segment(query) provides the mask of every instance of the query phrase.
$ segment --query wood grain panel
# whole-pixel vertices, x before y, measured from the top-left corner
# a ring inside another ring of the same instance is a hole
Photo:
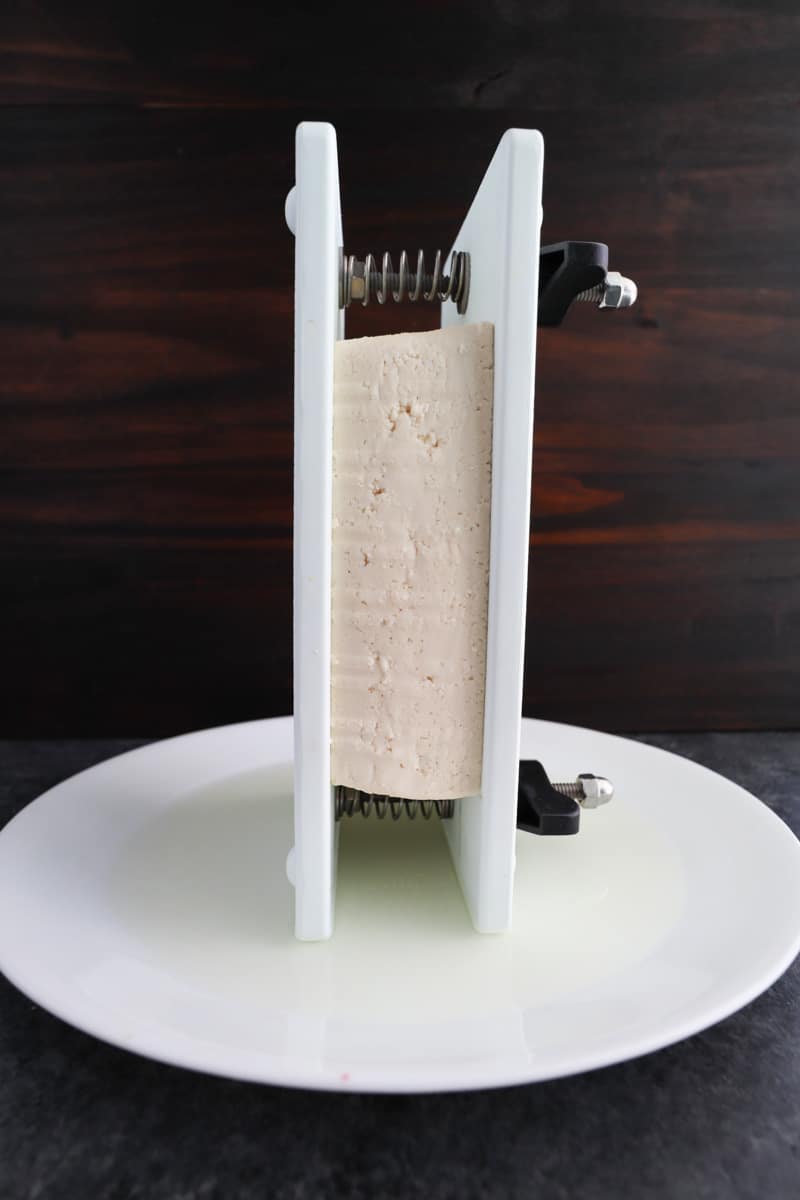
[[[398,11],[360,0],[343,7],[298,3],[280,7],[254,2],[227,4],[185,0],[112,0],[9,0],[5,8],[1,86],[9,103],[128,102],[163,104],[296,106],[415,109],[533,107],[539,112],[562,110],[587,113],[607,103],[641,104],[684,97],[699,106],[755,96],[790,99],[796,96],[796,56],[800,18],[793,0],[679,0],[669,4],[620,0],[573,4],[558,0],[406,0]]]
[[[282,216],[297,119],[332,118],[339,131],[348,248],[354,251],[447,247],[505,127],[536,124],[546,139],[545,238],[597,238],[611,245],[612,265],[638,279],[641,302],[627,314],[577,308],[539,340],[526,712],[610,728],[796,727],[800,722],[800,415],[797,384],[800,329],[796,247],[800,242],[799,17],[790,5],[614,3],[589,6],[453,5],[409,5],[388,59],[359,53],[355,30],[377,47],[378,15],[315,22],[300,8],[278,18],[263,6],[13,3],[0,23],[6,60],[0,71],[0,347],[2,351],[0,537],[3,579],[4,728],[9,735],[163,733],[290,709],[292,246]],[[433,311],[409,306],[349,314],[351,335],[432,326]]]

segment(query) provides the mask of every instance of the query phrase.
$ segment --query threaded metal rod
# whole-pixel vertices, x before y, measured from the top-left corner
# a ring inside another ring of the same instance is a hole
[[[600,302],[603,298],[605,290],[605,285],[601,282],[592,287],[581,292],[574,298],[581,302]]]
[[[574,299],[584,302],[593,302],[602,308],[627,308],[634,304],[637,298],[638,292],[636,284],[631,280],[614,271],[608,271],[604,280],[578,294]]]
[[[566,797],[579,802],[585,799],[585,793],[583,785],[578,780],[572,783],[558,782],[551,785],[555,790]]]

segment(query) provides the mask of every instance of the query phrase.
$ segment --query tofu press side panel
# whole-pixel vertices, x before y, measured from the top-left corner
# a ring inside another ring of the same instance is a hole
[[[336,839],[330,769],[331,543],[333,378],[334,342],[344,336],[344,316],[339,304],[342,225],[336,135],[332,125],[306,121],[296,132],[296,183],[286,199],[286,219],[295,236],[294,533],[293,543],[294,799],[295,846],[288,855],[287,873],[295,888],[295,933],[300,940],[321,940],[333,933]]]
[[[508,929],[511,919],[517,808],[531,493],[534,385],[544,143],[539,131],[513,129],[504,133],[452,249],[469,253],[471,280],[467,311],[461,314],[453,304],[442,304],[442,326],[489,321],[495,326],[490,567],[482,780],[480,794],[457,802],[452,820],[443,822],[458,877],[476,930],[489,933]]]

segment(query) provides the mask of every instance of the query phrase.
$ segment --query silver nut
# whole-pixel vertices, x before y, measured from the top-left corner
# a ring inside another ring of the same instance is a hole
[[[631,280],[614,271],[608,271],[606,275],[604,291],[599,304],[599,308],[624,308],[632,306],[637,299],[638,291],[636,284]]]
[[[365,294],[366,286],[365,275],[366,277],[365,264],[363,261],[356,260],[353,263],[351,283],[351,298],[354,300],[363,300]]]
[[[614,794],[614,787],[608,779],[590,774],[582,774],[578,777],[583,789],[584,797],[581,803],[584,808],[595,808],[609,802]]]

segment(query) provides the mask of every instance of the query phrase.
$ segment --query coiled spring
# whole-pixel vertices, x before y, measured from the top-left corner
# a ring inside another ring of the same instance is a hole
[[[460,314],[466,311],[469,296],[470,266],[469,253],[455,250],[451,255],[449,275],[443,272],[441,251],[436,252],[432,272],[427,271],[424,252],[420,250],[417,255],[416,269],[411,269],[407,253],[402,251],[396,272],[389,252],[383,253],[380,268],[374,255],[368,253],[363,261],[352,255],[342,255],[340,287],[340,306],[347,308],[354,300],[366,307],[374,297],[381,306],[391,297],[396,303],[408,298],[412,302],[419,300],[442,302],[448,300],[454,301]]]
[[[338,786],[334,790],[334,814],[337,822],[344,816],[351,816],[359,814],[366,817],[374,813],[380,820],[390,815],[393,820],[398,820],[404,814],[413,820],[418,814],[428,821],[434,814],[443,820],[454,816],[454,799],[438,800],[413,800],[363,792],[353,788]]]

